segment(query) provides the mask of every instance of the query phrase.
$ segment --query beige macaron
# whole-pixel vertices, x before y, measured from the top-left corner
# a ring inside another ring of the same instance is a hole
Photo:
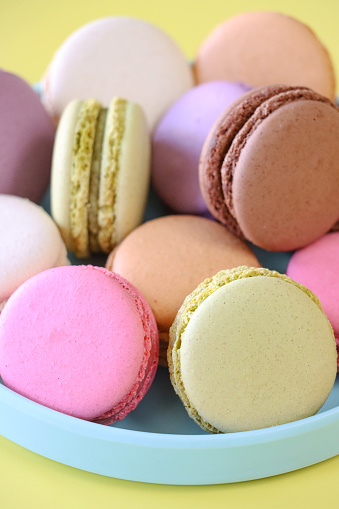
[[[270,427],[305,418],[316,413],[325,402],[333,387],[337,370],[335,341],[333,331],[316,296],[309,290],[282,274],[262,268],[239,267],[232,270],[221,271],[198,286],[185,300],[170,330],[170,343],[168,353],[168,362],[173,385],[191,417],[204,429],[213,433],[235,432]]]

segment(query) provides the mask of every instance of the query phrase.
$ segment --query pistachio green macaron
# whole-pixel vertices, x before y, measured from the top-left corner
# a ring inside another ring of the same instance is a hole
[[[189,414],[203,429],[213,433],[237,432],[274,426],[301,419],[315,414],[322,406],[331,392],[336,376],[336,349],[333,331],[316,296],[303,286],[277,272],[259,268],[239,267],[235,269],[222,271],[202,283],[184,301],[170,330],[168,361],[172,384]]]
[[[150,138],[144,114],[140,106],[135,103],[117,97],[112,100],[108,109],[102,107],[100,103],[94,99],[72,101],[65,109],[58,126],[53,155],[51,185],[51,213],[60,230],[69,251],[73,252],[79,257],[84,257],[96,252],[108,252],[142,221],[147,198],[150,175]]]

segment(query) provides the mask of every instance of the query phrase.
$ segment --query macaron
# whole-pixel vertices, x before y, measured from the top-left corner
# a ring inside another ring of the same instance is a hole
[[[231,104],[216,121],[205,142],[200,159],[199,176],[202,193],[212,215],[238,235],[267,250],[274,251],[289,251],[305,246],[325,234],[338,219],[339,177],[339,146],[337,141],[339,129],[339,109],[328,99],[307,88],[282,85],[274,85],[252,90]]]
[[[173,322],[177,313],[185,298],[201,281],[213,275],[220,270],[237,266],[246,263],[255,266],[260,266],[259,262],[249,247],[242,241],[230,233],[217,222],[197,216],[181,215],[170,215],[146,222],[136,229],[121,243],[115,248],[107,259],[106,268],[119,274],[134,284],[147,300],[155,316],[159,332],[160,342],[160,357],[159,364],[167,366],[167,351],[169,336],[169,329]]]
[[[42,105],[37,94],[28,83],[14,74],[0,70],[0,193],[29,198],[33,202],[39,203],[47,189],[50,181],[52,152],[55,134],[55,128],[53,122]]]
[[[200,284],[185,300],[170,330],[170,346],[168,352],[168,360],[172,383],[190,416],[205,430],[214,433],[237,432],[265,428],[303,419],[316,413],[325,402],[332,389],[336,375],[336,350],[333,331],[316,296],[308,289],[285,276],[267,269],[238,267],[232,270],[222,271]]]
[[[107,108],[113,96],[120,96],[141,105],[145,112],[149,128],[152,130],[167,108],[194,85],[193,75],[191,67],[178,45],[165,33],[155,26],[145,21],[129,17],[108,17],[93,21],[81,27],[69,36],[56,52],[43,78],[42,91],[42,100],[54,117],[59,117],[68,103],[73,99],[95,97]]]
[[[11,296],[1,315],[0,324],[0,370],[3,382],[9,388],[25,397],[54,410],[82,419],[104,424],[110,424],[125,417],[141,401],[151,384],[157,367],[158,353],[158,338],[155,320],[149,307],[142,295],[129,282],[103,269],[88,265],[63,267],[45,271],[29,279]]]
[[[150,176],[150,139],[144,114],[140,105],[115,96],[108,109],[102,107],[99,101],[92,99],[71,101],[65,110],[58,126],[53,154],[51,186],[51,211],[69,251],[73,252],[79,257],[84,257],[97,252],[108,252],[142,221],[148,193]]]
[[[336,88],[334,67],[328,52],[317,36],[307,25],[296,19],[281,13],[275,12],[258,11],[241,13],[223,22],[212,31],[200,45],[194,65],[196,83],[217,80],[242,81],[256,87],[279,83],[298,86],[306,86],[329,98],[334,101]]]
[[[56,225],[52,219],[42,207],[22,197],[0,194],[0,215],[1,219],[0,230],[2,245],[0,252],[1,277],[0,282],[0,311],[12,293],[25,281],[32,276],[50,268],[69,265],[66,248]]]
[[[339,367],[339,304],[338,300],[339,290],[339,282],[338,278],[339,270],[339,232],[332,232],[327,234],[313,243],[293,253],[287,266],[286,274],[300,283],[306,286],[317,295],[326,314],[333,328],[336,340],[338,355],[338,369]]]
[[[245,84],[219,81],[202,84],[194,87],[176,101],[163,116],[155,128],[152,138],[152,147],[151,170],[153,187],[164,202],[172,211],[180,213],[201,214],[206,213],[207,209],[200,190],[198,172],[200,154],[205,140],[216,119],[232,102],[251,88]]]

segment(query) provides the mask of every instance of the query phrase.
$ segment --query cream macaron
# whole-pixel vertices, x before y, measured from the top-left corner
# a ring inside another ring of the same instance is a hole
[[[219,272],[203,282],[185,300],[170,331],[170,345],[168,353],[168,360],[172,383],[191,417],[204,429],[213,433],[235,432],[269,427],[301,419],[315,414],[325,402],[332,389],[337,372],[334,334],[317,298],[312,292],[284,275],[265,269],[244,267]]]
[[[138,104],[116,97],[111,102],[109,108],[103,108],[100,102],[94,99],[72,101],[67,106],[59,122],[53,154],[51,185],[51,211],[69,251],[73,252],[79,257],[84,257],[96,252],[108,252],[142,221],[148,193],[150,174],[150,138],[143,111]]]

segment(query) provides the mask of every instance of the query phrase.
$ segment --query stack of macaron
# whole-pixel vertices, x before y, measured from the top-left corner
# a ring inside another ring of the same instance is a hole
[[[192,65],[172,38],[149,22],[127,17],[109,17],[91,22],[70,35],[55,53],[41,81],[41,98],[26,82],[8,72],[0,71],[0,137],[7,149],[0,154],[0,200],[6,249],[0,250],[3,272],[0,282],[0,374],[5,385],[26,397],[55,410],[97,423],[110,424],[123,418],[139,404],[153,382],[158,365],[167,368],[174,388],[189,414],[205,431],[220,433],[258,429],[301,419],[317,412],[330,394],[337,372],[337,329],[336,288],[329,297],[326,291],[335,256],[336,233],[327,234],[339,219],[339,110],[335,103],[335,77],[330,57],[314,33],[301,22],[278,12],[249,12],[224,21],[202,42]],[[283,252],[295,250],[285,275],[262,267],[261,250]],[[317,276],[318,259],[331,252],[328,279]],[[34,202],[40,203],[50,183],[50,215]]]

